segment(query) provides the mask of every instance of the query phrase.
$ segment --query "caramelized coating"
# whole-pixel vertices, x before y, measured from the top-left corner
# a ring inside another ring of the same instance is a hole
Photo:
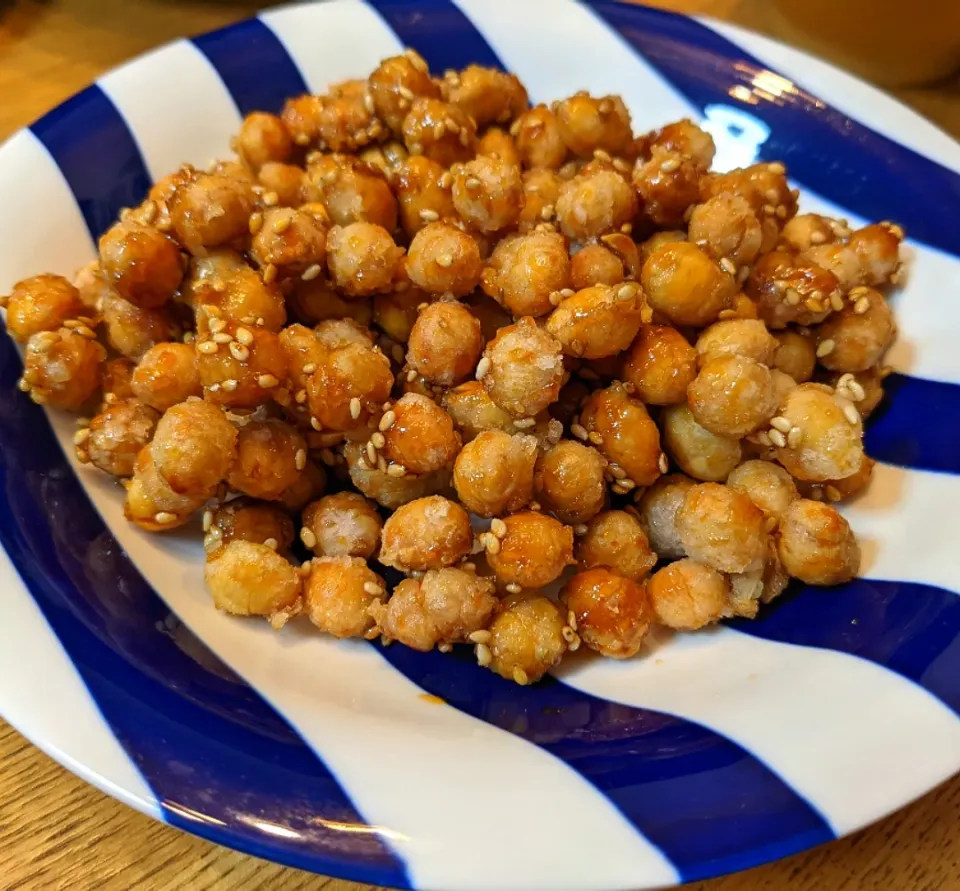
[[[287,358],[277,335],[265,329],[217,319],[210,326],[218,329],[209,340],[198,340],[196,345],[198,369],[206,400],[222,406],[251,408],[271,401],[278,387],[287,377]]]
[[[562,659],[568,648],[568,643],[564,633],[566,627],[561,609],[551,600],[540,594],[517,594],[503,599],[490,627],[488,643],[477,645],[477,660],[499,675],[522,685],[536,682]]]
[[[332,282],[348,295],[353,297],[368,296],[381,291],[389,290],[394,278],[395,270],[403,254],[402,249],[397,247],[389,233],[381,227],[373,223],[356,222],[344,227],[335,226],[330,230],[327,242],[327,265]]]
[[[244,119],[233,144],[234,149],[246,165],[256,172],[269,162],[277,162],[284,163],[290,160],[295,148],[293,140],[285,124],[278,116],[263,112],[253,112]]]
[[[623,380],[633,385],[637,398],[649,405],[672,405],[685,401],[688,387],[697,375],[697,352],[677,329],[669,326],[653,325],[643,325],[622,360],[621,373]]]
[[[557,399],[565,374],[560,343],[544,330],[537,327],[533,319],[525,317],[513,325],[502,328],[487,346],[477,368],[477,374],[493,401],[501,408],[518,418],[529,418],[536,415]]]
[[[457,297],[468,295],[479,283],[483,266],[477,242],[466,233],[449,223],[431,222],[415,235],[409,247],[406,262],[406,270],[411,281],[428,294],[443,294],[448,292]]]
[[[499,430],[509,433],[515,432],[514,417],[494,403],[481,382],[473,380],[464,383],[445,392],[443,396],[443,407],[450,415],[464,442],[469,442],[485,431]]]
[[[656,232],[637,246],[638,254],[638,259],[642,266],[654,252],[667,245],[674,244],[683,243],[687,241],[687,233],[682,230],[666,230],[664,231]]]
[[[537,317],[551,312],[562,291],[570,286],[571,262],[563,236],[554,231],[536,231],[525,234],[508,235],[497,243],[482,273],[481,285],[483,290],[517,318],[525,316]]]
[[[584,172],[561,185],[556,204],[557,221],[564,234],[573,240],[582,241],[616,231],[633,220],[638,210],[637,198],[633,187],[617,172],[603,169],[590,172]]]
[[[731,355],[742,356],[769,367],[773,366],[779,343],[777,339],[769,332],[763,322],[755,319],[730,319],[716,322],[701,333],[696,342],[696,350],[701,365],[714,358]]]
[[[385,640],[395,640],[414,649],[425,652],[437,646],[447,646],[468,641],[471,634],[485,628],[498,605],[493,581],[456,567],[447,567],[426,572],[422,579],[406,579],[397,586],[391,598],[382,606],[376,606],[371,611],[376,617],[377,629]]]
[[[316,557],[311,561],[310,570],[304,589],[305,611],[310,621],[319,629],[338,638],[363,637],[373,628],[372,607],[383,602],[386,597],[386,587],[383,579],[369,568],[363,558],[346,555]]]
[[[849,581],[856,576],[860,563],[860,549],[849,525],[834,507],[820,502],[801,498],[794,501],[782,516],[777,536],[778,555],[787,574],[808,584],[821,585],[836,585]]]
[[[317,146],[322,149],[328,148],[336,152],[357,150],[387,135],[382,124],[375,116],[366,81],[358,79],[337,84],[330,88],[328,95],[321,97],[316,109]]]
[[[399,344],[406,344],[419,313],[419,305],[428,302],[428,296],[418,289],[409,286],[400,291],[395,290],[389,293],[375,295],[373,302],[373,321],[390,339]]]
[[[666,243],[652,252],[644,264],[642,272],[642,284],[651,305],[676,325],[706,326],[715,321],[721,311],[730,306],[735,290],[734,278],[721,270],[698,246],[687,242]]]
[[[130,399],[135,399],[132,387],[132,377],[135,366],[131,361],[125,358],[109,359],[105,364],[102,375],[101,386],[104,403],[111,404],[121,400]]]
[[[684,501],[687,491],[695,485],[693,480],[682,474],[675,473],[662,476],[644,492],[639,504],[639,516],[650,546],[657,556],[664,559],[673,559],[685,556],[685,551],[676,527],[676,515]]]
[[[637,513],[618,510],[610,510],[597,514],[587,525],[587,532],[577,540],[576,557],[578,564],[585,569],[596,567],[607,567],[622,576],[637,581],[645,578],[657,561],[657,555],[651,548],[648,538]]]
[[[127,220],[116,223],[101,237],[99,243],[100,265],[104,278],[121,297],[142,308],[155,310],[171,298],[180,284],[184,272],[180,251],[173,241],[154,227]]]
[[[460,71],[447,73],[441,85],[445,100],[456,106],[475,121],[478,128],[493,123],[508,123],[528,107],[527,92],[516,76],[496,69],[472,64]]]
[[[611,463],[611,470],[617,478],[618,485],[626,489],[633,488],[626,481],[630,480],[636,487],[651,485],[661,473],[661,453],[659,432],[642,402],[630,396],[622,384],[616,383],[606,389],[595,391],[583,404],[579,422],[587,437]],[[626,474],[623,478],[617,475],[613,464]],[[571,431],[576,435],[578,431],[574,426]]]
[[[226,477],[237,454],[237,432],[222,411],[209,403],[196,399],[172,407],[166,411],[158,422],[150,450],[157,471],[174,492],[185,495],[206,496]]]
[[[688,405],[680,404],[666,409],[661,416],[664,446],[668,455],[684,472],[695,479],[706,481],[722,481],[739,464],[742,452],[740,442],[736,439],[715,434],[700,425]]]
[[[399,205],[400,222],[407,235],[411,237],[430,222],[455,218],[456,214],[452,194],[453,175],[437,162],[423,156],[411,156],[399,167],[392,179]]]
[[[203,577],[218,609],[236,616],[263,616],[268,618],[275,627],[280,628],[290,618],[300,612],[302,583],[299,571],[282,556],[267,545],[236,539],[207,556]]]
[[[91,420],[87,433],[78,432],[78,438],[83,439],[77,446],[77,455],[80,460],[87,461],[106,473],[120,478],[133,476],[136,458],[141,449],[151,441],[160,416],[157,411],[134,400],[124,400],[108,405]]]
[[[72,328],[65,327],[55,331],[42,331],[29,337],[24,356],[24,370],[18,386],[36,403],[74,412],[79,411],[98,391],[106,353],[103,347],[91,338],[92,331],[84,326]]]
[[[892,311],[883,296],[877,291],[867,288],[855,288],[850,294],[850,300],[841,311],[833,314],[816,329],[817,356],[821,365],[832,371],[845,372],[862,372],[878,363],[896,336],[896,326]]]
[[[469,226],[481,232],[490,233],[515,225],[518,221],[523,201],[523,186],[519,167],[503,159],[486,155],[479,155],[473,160],[450,169],[453,174],[452,197],[454,206],[461,219]]]
[[[316,143],[319,137],[319,119],[323,102],[323,97],[312,95],[303,95],[296,97],[291,97],[287,99],[281,112],[281,118],[296,146],[303,147]]]
[[[485,534],[485,546],[488,563],[501,583],[532,589],[545,586],[558,578],[566,567],[573,564],[573,530],[553,518],[532,510],[513,514],[491,525],[491,532]]]
[[[322,267],[326,257],[326,230],[313,215],[286,207],[269,208],[264,212],[261,226],[251,241],[250,256],[266,273],[272,265],[280,276],[299,276],[315,266]]]
[[[793,330],[788,329],[774,333],[779,345],[772,361],[771,367],[778,369],[788,375],[798,384],[807,382],[812,378],[816,363],[815,346],[812,338],[803,335]]]
[[[283,420],[250,421],[239,430],[236,442],[236,458],[229,470],[227,481],[232,489],[250,496],[265,500],[279,499],[297,480],[306,465],[306,441],[297,430]]]
[[[763,240],[762,226],[749,202],[738,195],[724,194],[719,195],[693,207],[689,217],[689,240],[700,247],[714,260],[724,265],[731,264],[736,270],[753,263],[759,255]]]
[[[419,373],[428,382],[446,387],[459,383],[472,375],[484,346],[480,323],[465,306],[456,302],[442,301],[427,306],[420,312],[410,333],[406,358],[408,365]]]
[[[459,499],[470,512],[481,517],[495,517],[520,510],[528,504],[533,496],[534,470],[537,459],[538,443],[535,437],[523,434],[511,435],[500,430],[483,431],[464,446],[457,457],[454,465],[453,482]]]
[[[306,378],[307,401],[311,414],[323,428],[336,431],[347,431],[366,425],[374,414],[379,414],[381,404],[388,399],[394,381],[389,360],[378,348],[352,342],[337,348],[323,350],[315,371]]]
[[[435,495],[417,499],[399,507],[385,522],[382,532],[380,562],[405,572],[436,569],[456,563],[470,552],[473,538],[469,515],[460,505],[441,496]]]
[[[411,155],[424,155],[446,168],[457,162],[467,161],[473,156],[476,139],[476,122],[466,113],[455,105],[428,97],[415,97],[402,124],[402,134],[405,145]]]
[[[863,419],[867,419],[879,404],[884,395],[883,382],[889,369],[878,365],[865,371],[854,374],[848,373],[835,373],[828,375],[827,382],[838,390],[838,394],[854,402],[857,410]]]
[[[517,229],[522,233],[537,229],[544,222],[552,220],[555,215],[556,204],[563,181],[553,169],[537,168],[523,172],[524,199]]]
[[[745,572],[761,566],[768,545],[763,513],[745,494],[730,487],[714,483],[699,483],[688,490],[676,517],[676,528],[685,551],[691,558],[723,572]]]
[[[689,210],[699,199],[699,183],[703,170],[697,162],[681,154],[659,146],[654,146],[650,158],[638,161],[632,175],[633,184],[640,198],[640,207],[645,218],[659,228],[678,228],[684,225]]]
[[[261,276],[246,263],[241,255],[231,250],[217,250],[192,260],[187,278],[184,283],[183,296],[193,308],[200,322],[208,326],[211,318],[218,317],[265,328],[274,332],[280,331],[286,321],[286,311],[283,295],[275,284],[266,284]]]
[[[322,557],[357,557],[368,559],[375,555],[379,547],[383,522],[373,503],[358,493],[346,491],[324,497],[308,505],[303,512],[303,525],[305,542],[316,555]]]
[[[574,525],[585,523],[602,510],[606,497],[605,473],[608,462],[597,450],[575,441],[562,440],[553,446],[543,451],[537,460],[534,484],[537,499],[546,511],[551,513],[564,523]]]
[[[17,342],[24,343],[33,335],[43,331],[54,331],[60,328],[64,322],[83,314],[84,306],[77,288],[61,276],[50,274],[41,274],[16,283],[6,302],[6,329]]]
[[[295,207],[301,204],[306,186],[305,172],[300,166],[269,161],[258,170],[258,182],[263,188],[264,194],[275,192],[278,198],[277,205],[283,207]]]
[[[692,159],[704,170],[708,169],[712,163],[715,155],[715,145],[712,136],[689,119],[680,119],[648,134],[644,139],[650,150],[660,148],[675,152]]]
[[[797,252],[802,252],[816,246],[833,243],[838,239],[839,222],[818,214],[808,213],[795,216],[784,225],[781,231],[781,239],[788,248]]]
[[[311,201],[320,202],[333,224],[344,227],[356,222],[366,222],[380,226],[392,233],[398,224],[398,202],[382,172],[353,156],[333,154],[311,157],[304,194],[309,195]]]
[[[373,318],[373,302],[368,298],[345,298],[324,278],[318,277],[307,281],[300,279],[293,282],[289,303],[292,313],[296,319],[309,324],[313,324],[329,319],[351,318],[361,325],[369,325]]]
[[[363,494],[387,509],[394,510],[412,501],[447,490],[449,482],[449,472],[445,470],[422,476],[408,474],[401,476],[388,473],[385,462],[382,470],[377,466],[371,466],[368,460],[365,445],[361,442],[351,442],[346,444],[343,455],[346,462],[351,482]]]
[[[562,166],[567,156],[567,148],[563,140],[559,124],[555,115],[546,105],[540,104],[519,114],[510,131],[516,142],[517,151],[524,166],[528,168],[544,168],[555,170]]]
[[[623,282],[625,277],[624,265],[616,252],[601,244],[587,244],[575,253],[570,261],[570,282],[575,291],[597,285],[615,285]]]
[[[578,92],[573,96],[554,104],[552,110],[555,116],[561,139],[571,152],[581,158],[591,158],[598,148],[612,156],[626,155],[632,139],[631,121],[629,112],[619,96],[593,97],[585,92]]]
[[[249,218],[254,209],[255,200],[251,185],[247,182],[221,174],[196,173],[177,187],[169,201],[171,221],[178,241],[193,254],[201,255],[204,249],[221,246],[247,236],[249,232]]]
[[[820,483],[805,483],[802,487],[803,496],[815,500],[833,502],[846,501],[864,491],[870,484],[876,462],[872,459],[865,456],[860,469],[850,476],[840,480],[833,480]]]
[[[730,584],[726,577],[711,567],[688,558],[684,558],[665,566],[654,574],[647,583],[647,590],[657,622],[670,628],[681,631],[695,631],[714,623],[730,614]]]
[[[450,416],[430,398],[416,393],[407,393],[392,405],[393,419],[389,425],[382,423],[383,452],[390,463],[404,467],[408,473],[429,474],[451,465],[461,448],[461,441]]]
[[[718,436],[725,436],[736,439],[755,431],[769,420],[776,412],[777,402],[771,373],[765,365],[745,356],[727,354],[708,359],[688,389],[688,401],[696,422]]]
[[[332,350],[350,344],[355,344],[370,348],[374,348],[374,335],[369,329],[349,318],[341,319],[328,319],[321,322],[314,328],[313,335],[321,349]]]
[[[744,286],[746,294],[756,302],[760,316],[771,329],[781,329],[792,322],[804,325],[818,324],[830,313],[834,296],[840,298],[839,282],[831,272],[815,264],[780,250],[763,255],[753,268]]]
[[[404,119],[409,111],[412,101],[417,97],[439,99],[441,94],[440,88],[431,78],[425,61],[415,51],[407,50],[404,54],[384,59],[370,76],[368,83],[374,111],[394,134],[400,135]]]
[[[287,554],[294,541],[294,527],[291,518],[280,508],[241,497],[220,505],[204,518],[205,525],[210,521],[203,543],[208,553],[235,540],[264,544],[281,554]]]
[[[651,320],[653,314],[645,304],[640,286],[635,281],[612,286],[599,285],[587,288],[562,301],[546,320],[546,330],[561,343],[564,353],[577,358],[596,359],[614,356],[629,346],[639,330],[642,322]]]
[[[605,566],[599,566],[573,576],[562,590],[560,599],[573,616],[577,633],[586,646],[609,658],[624,659],[636,655],[655,617],[653,608],[644,583],[623,576]]]
[[[783,426],[790,425],[785,445],[777,448],[776,458],[796,480],[813,482],[842,479],[858,471],[864,458],[862,423],[853,402],[834,394],[829,388],[818,384],[800,384],[789,393],[778,411],[778,418],[784,419]],[[793,429],[799,429],[799,434],[793,434]]]
[[[734,469],[727,478],[727,486],[744,494],[767,515],[779,519],[793,501],[799,497],[798,489],[792,477],[780,466],[770,461],[756,460],[749,460]]]
[[[858,284],[874,287],[890,282],[896,284],[900,267],[899,246],[904,237],[903,229],[888,222],[882,222],[864,227],[852,233],[848,242],[848,247],[856,256],[859,268]]]
[[[134,473],[126,492],[124,511],[126,519],[146,531],[158,532],[170,530],[187,523],[192,515],[207,499],[210,493],[206,492],[198,495],[178,494],[170,487],[155,465],[150,446],[146,446],[138,453],[134,466]]]
[[[195,349],[191,346],[183,343],[172,342],[158,344],[147,351],[134,369],[130,384],[132,392],[140,402],[162,413],[176,404],[186,401],[189,397],[202,395],[202,387],[197,366]]]

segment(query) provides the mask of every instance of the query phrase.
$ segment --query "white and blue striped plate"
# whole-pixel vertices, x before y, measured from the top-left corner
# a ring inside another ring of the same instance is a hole
[[[865,578],[835,590],[796,589],[753,622],[733,622],[708,633],[661,640],[643,659],[583,662],[530,689],[509,684],[462,658],[330,639],[219,615],[203,588],[199,537],[145,535],[123,521],[119,492],[105,478],[77,467],[68,447],[71,424],[38,408],[15,390],[20,361],[11,341],[0,337],[0,604],[0,714],[71,770],[137,809],[213,841],[310,870],[375,883],[427,889],[638,889],[715,876],[796,852],[860,828],[921,794],[960,769],[960,562],[953,519],[960,495],[960,145],[874,89],[811,58],[729,26],[608,2],[581,4],[560,0],[339,0],[281,9],[220,31],[160,49],[104,77],[0,147],[0,289],[44,269],[69,274],[94,256],[94,237],[158,177],[185,161],[201,164],[221,154],[244,113],[279,109],[285,97],[365,74],[404,45],[416,48],[437,72],[473,62],[515,70],[538,102],[581,90],[623,93],[639,131],[688,115],[702,120],[718,142],[717,165],[726,169],[762,159],[785,161],[807,207],[859,221],[892,218],[908,229],[909,278],[894,302],[900,326],[886,406],[870,424],[867,450],[880,462],[870,492],[846,511],[865,546]]]

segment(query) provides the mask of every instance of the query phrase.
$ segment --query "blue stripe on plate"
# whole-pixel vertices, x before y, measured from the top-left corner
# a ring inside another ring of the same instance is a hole
[[[427,62],[433,74],[438,75],[450,68],[460,69],[471,63],[502,69],[502,64],[484,37],[458,7],[448,0],[367,0],[368,4],[378,12],[396,34],[403,44],[416,50]]]
[[[886,394],[881,404],[867,422],[865,436],[865,447],[870,456],[881,462],[912,468],[960,475],[960,386],[892,373],[884,382]]]
[[[31,130],[52,156],[74,195],[92,237],[96,239],[115,222],[121,209],[139,204],[146,197],[151,180],[140,151],[124,119],[100,87],[93,85],[72,97],[32,125]]]
[[[193,38],[193,42],[206,56],[220,76],[242,115],[246,116],[255,111],[280,112],[286,99],[309,92],[303,77],[284,45],[269,27],[258,19],[254,18]]]
[[[109,727],[146,779],[170,823],[219,843],[298,867],[372,883],[410,887],[404,866],[375,832],[356,832],[366,823],[328,769],[266,702],[214,658],[186,629],[169,622],[170,613],[115,542],[67,463],[43,412],[14,387],[22,365],[5,330],[0,332],[0,494],[7,508],[0,513],[0,541],[94,699]]]
[[[914,682],[960,715],[960,674],[956,670],[960,653],[960,596],[932,586],[907,582],[859,579],[834,589],[813,588],[799,584],[761,612],[759,618],[751,621],[739,620],[729,623],[739,631],[770,640],[843,652],[874,662]]]
[[[756,76],[771,69],[722,36],[693,19],[645,7],[640,8],[606,0],[592,0],[587,4],[708,118],[723,111],[765,123],[770,134],[759,150],[761,160],[781,160],[788,166],[791,177],[822,196],[869,220],[894,219],[906,227],[910,237],[960,256],[960,176],[929,159],[865,127],[786,80],[756,82]],[[730,85],[739,82],[741,96]]]
[[[464,712],[533,743],[571,767],[607,797],[639,831],[675,865],[686,882],[748,868],[830,840],[835,837],[820,814],[762,762],[726,738],[695,723],[657,712],[619,704],[584,694],[549,676],[534,687],[519,687],[477,666],[465,647],[450,655],[418,653],[398,644],[385,649],[376,644],[383,657],[418,686]]]

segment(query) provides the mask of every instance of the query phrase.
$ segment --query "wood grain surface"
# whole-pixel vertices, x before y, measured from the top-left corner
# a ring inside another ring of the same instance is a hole
[[[237,889],[359,891],[364,886],[305,874],[218,847],[155,822],[114,801],[67,772],[0,720],[0,891],[19,889],[148,889],[152,891],[233,891]],[[246,16],[263,4],[190,0],[0,0],[0,141],[113,66],[170,39],[210,29]],[[747,873],[692,885],[694,891],[953,891],[960,889],[960,781],[959,777],[904,810],[855,836]],[[768,0],[663,0],[658,5],[685,12],[714,15],[807,48],[815,44],[781,20]],[[897,91],[897,95],[955,136],[960,135],[960,83],[956,80],[931,87]]]

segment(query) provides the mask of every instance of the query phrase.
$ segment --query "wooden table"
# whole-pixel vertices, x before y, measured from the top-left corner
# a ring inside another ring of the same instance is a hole
[[[0,891],[19,889],[176,889],[230,891],[237,889],[360,891],[361,886],[309,875],[226,850],[154,822],[80,782],[0,720]],[[248,15],[261,4],[239,0],[216,2],[157,0],[0,0],[0,141],[119,62],[170,39],[213,28]],[[695,891],[867,891],[953,891],[960,888],[960,777],[896,815],[859,834],[808,853],[740,875],[696,884]],[[663,7],[724,18],[803,46],[807,41],[779,19],[767,0],[660,0]],[[960,135],[960,82],[898,92],[899,96],[955,135]]]

